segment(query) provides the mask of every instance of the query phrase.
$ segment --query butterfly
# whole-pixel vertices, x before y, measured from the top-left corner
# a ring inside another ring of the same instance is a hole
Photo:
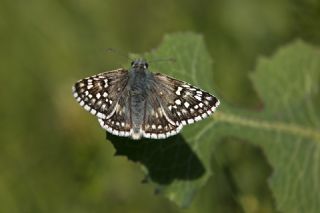
[[[199,121],[207,117],[213,113],[220,103],[218,99],[209,93],[187,83],[160,73],[153,73],[148,70],[148,63],[142,59],[132,61],[130,71],[123,68],[105,72],[77,81],[73,87],[73,96],[82,107],[97,117],[101,127],[110,133],[119,136],[130,137],[134,140],[138,140],[142,138],[163,139],[178,134],[183,126]]]

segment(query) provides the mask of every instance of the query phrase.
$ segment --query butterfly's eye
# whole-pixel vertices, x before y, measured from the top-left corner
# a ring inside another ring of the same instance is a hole
[[[132,67],[134,65],[134,61],[132,61],[131,64]]]
[[[145,63],[145,68],[148,68],[149,64],[148,66],[148,63]]]

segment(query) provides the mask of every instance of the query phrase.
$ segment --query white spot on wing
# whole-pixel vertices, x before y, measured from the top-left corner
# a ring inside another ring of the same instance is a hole
[[[212,97],[210,96],[206,96],[205,98],[210,101],[211,99],[212,101]]]
[[[177,105],[181,105],[181,100],[180,99],[176,99],[175,102]]]
[[[199,121],[202,120],[201,116],[197,116],[196,118],[195,116],[195,121]]]
[[[97,115],[99,118],[103,118],[104,120],[105,116],[105,115],[99,112],[98,111]]]
[[[150,138],[151,134],[150,136],[150,133],[148,133],[144,132],[143,135],[144,137],[149,138]]]
[[[118,135],[119,135],[119,131],[117,130],[113,130],[113,134]]]
[[[199,101],[202,101],[202,98],[201,97],[196,95],[196,96],[193,97]]]
[[[158,139],[162,139],[166,138],[166,135],[162,133],[160,134],[158,134]]]
[[[205,113],[204,112],[201,116],[203,117],[201,118],[206,118],[208,115]]]
[[[182,110],[181,110],[183,114],[187,114],[189,112],[187,110],[183,108]]]
[[[91,107],[87,106],[89,105],[84,105],[84,109],[88,111],[90,111]]]
[[[178,87],[178,90],[177,88],[176,93],[177,95],[181,95],[181,92],[183,88],[182,87]]]
[[[189,119],[186,121],[190,124],[194,123],[194,120],[193,119]]]
[[[218,99],[215,105],[215,107],[218,107],[220,105],[220,101]]]

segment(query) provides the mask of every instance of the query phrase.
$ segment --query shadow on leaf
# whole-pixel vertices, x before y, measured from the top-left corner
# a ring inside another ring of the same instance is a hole
[[[116,150],[115,156],[125,156],[130,160],[140,163],[146,167],[148,171],[148,174],[145,180],[146,182],[150,179],[154,182],[162,185],[169,184],[175,180],[193,180],[201,177],[205,171],[204,167],[199,159],[181,135],[177,135],[166,139],[156,140],[148,139],[144,139],[137,141],[132,140],[129,138],[115,136],[107,133],[107,139],[111,141]]]

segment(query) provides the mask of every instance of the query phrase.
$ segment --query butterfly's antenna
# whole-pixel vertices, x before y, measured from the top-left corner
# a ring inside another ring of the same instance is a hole
[[[156,62],[171,62],[175,63],[176,61],[176,59],[174,58],[168,58],[164,59],[158,59],[148,61],[153,63]]]
[[[130,61],[134,60],[132,59],[128,56],[129,55],[125,53],[120,51],[113,48],[107,48],[106,50],[107,52],[111,52],[116,54],[127,59],[132,60]]]

